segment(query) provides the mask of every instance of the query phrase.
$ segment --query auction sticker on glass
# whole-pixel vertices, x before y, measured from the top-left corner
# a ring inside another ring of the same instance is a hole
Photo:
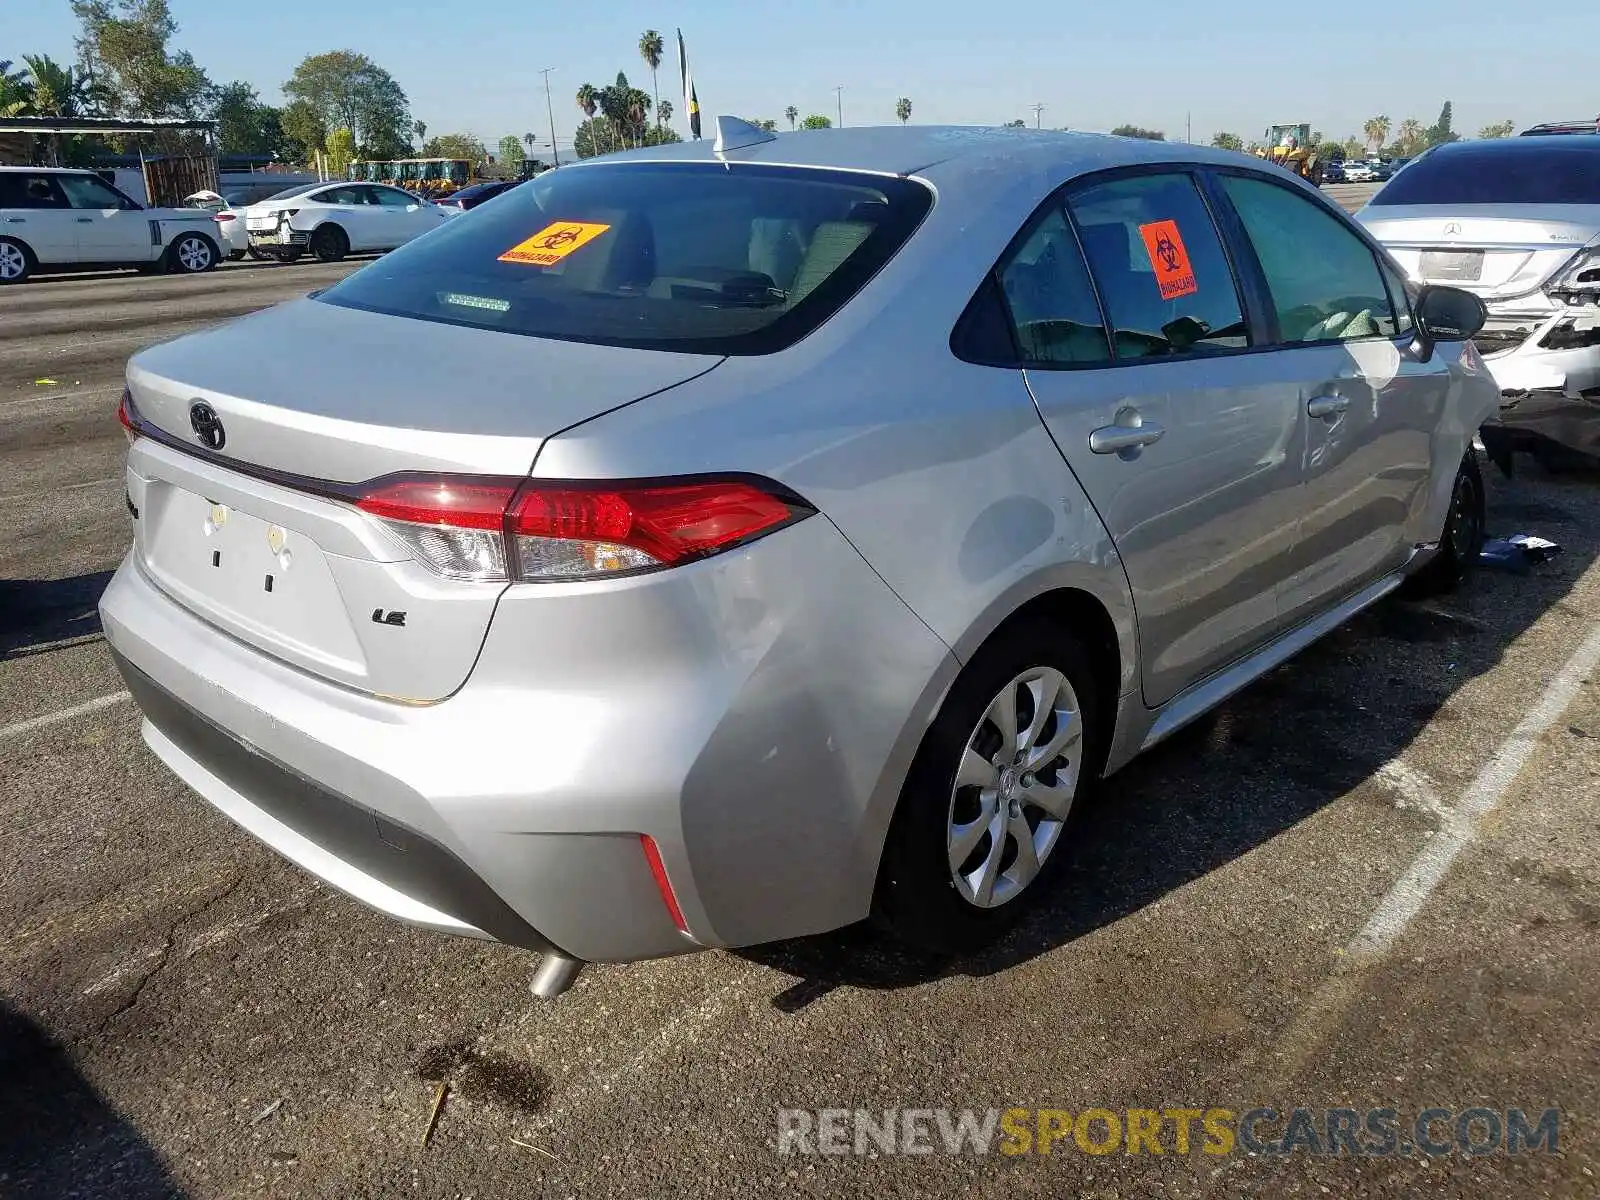
[[[1140,225],[1139,230],[1154,268],[1161,298],[1169,300],[1198,292],[1198,285],[1176,221],[1164,220]]]
[[[552,223],[499,256],[499,261],[542,266],[554,265],[576,250],[607,231],[611,225],[570,221],[558,221]]]

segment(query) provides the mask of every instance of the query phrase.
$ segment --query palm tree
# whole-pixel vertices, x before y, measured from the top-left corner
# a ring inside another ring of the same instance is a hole
[[[670,125],[674,114],[674,107],[671,100],[658,102],[657,111],[657,126]]]
[[[1406,154],[1414,154],[1423,141],[1425,130],[1420,121],[1409,118],[1401,122],[1397,132],[1397,139]]]
[[[785,110],[784,114],[790,125],[792,130],[794,130],[799,116],[799,111],[797,107],[793,105],[789,105]]]
[[[661,34],[657,30],[649,29],[642,34],[638,46],[640,55],[652,72],[652,93],[653,103],[658,114],[657,124],[660,125],[659,108],[659,93],[657,81],[657,72],[664,56],[664,42]]]
[[[1387,139],[1391,126],[1390,118],[1386,116],[1377,116],[1367,120],[1364,125],[1363,130],[1367,145],[1373,148],[1380,148]]]
[[[576,90],[576,101],[577,105],[588,120],[593,120],[599,105],[601,94],[592,84],[585,82]],[[591,127],[590,134],[591,146],[598,151],[595,136],[595,130]]]
[[[536,136],[531,132],[527,132],[523,135],[522,140],[530,156],[537,140]]]
[[[413,123],[413,131],[417,139],[419,148],[425,144],[427,126],[425,122],[419,120]]]
[[[0,60],[0,118],[33,114],[33,91],[25,72],[12,70],[12,60]]]
[[[909,121],[912,111],[912,101],[908,98],[902,97],[897,100],[895,107],[895,113],[900,122],[904,125]]]
[[[67,118],[73,118],[85,115],[97,106],[97,96],[86,75],[78,72],[72,67],[63,67],[46,55],[23,55],[24,61],[28,68],[33,109],[37,115]]]

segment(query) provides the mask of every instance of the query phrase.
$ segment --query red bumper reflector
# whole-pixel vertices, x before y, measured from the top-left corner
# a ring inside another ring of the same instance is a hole
[[[668,878],[658,847],[649,835],[640,835],[644,854],[664,903],[677,928],[686,935],[689,931],[683,915]]]

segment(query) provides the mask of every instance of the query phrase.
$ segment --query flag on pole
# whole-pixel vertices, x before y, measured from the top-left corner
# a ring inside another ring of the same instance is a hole
[[[701,136],[701,123],[699,103],[692,75],[688,67],[684,39],[680,28],[677,33],[680,73],[684,104],[688,119],[689,130],[693,139],[698,140]]]

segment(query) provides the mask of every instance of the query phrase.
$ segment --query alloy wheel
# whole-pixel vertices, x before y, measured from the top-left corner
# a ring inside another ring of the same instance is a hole
[[[1015,898],[1031,884],[1058,842],[1076,794],[1083,747],[1083,724],[1079,699],[1064,673],[1043,665],[1020,672],[994,697],[969,738],[957,770],[948,811],[947,844],[950,875],[961,897],[979,908],[995,908]]]
[[[177,256],[180,264],[185,271],[192,273],[203,271],[211,265],[212,257],[210,248],[201,238],[190,236],[180,240],[177,247]]]
[[[26,270],[27,263],[25,254],[20,247],[10,243],[0,244],[0,279],[9,281],[21,278]]]

